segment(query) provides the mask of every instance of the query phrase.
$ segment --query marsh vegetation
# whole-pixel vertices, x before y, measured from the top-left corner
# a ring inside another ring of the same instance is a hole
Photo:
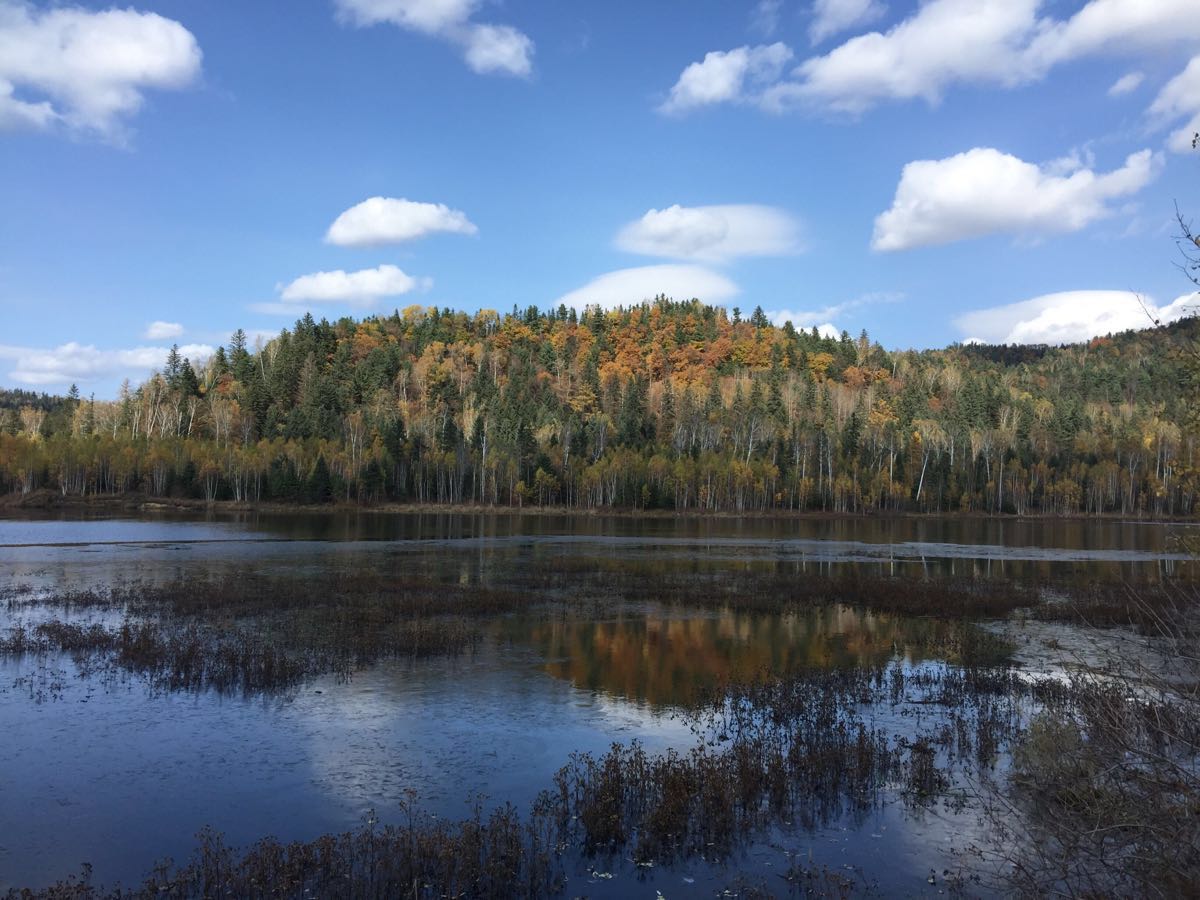
[[[353,768],[356,826],[295,828],[273,818],[256,836],[217,816],[188,822],[190,838],[115,870],[98,857],[71,879],[52,882],[87,858],[6,887],[22,897],[380,896],[622,895],[635,883],[663,893],[733,890],[746,895],[845,895],[862,892],[1187,893],[1200,885],[1196,829],[1199,763],[1195,589],[1188,580],[1077,579],[1035,571],[1000,577],[834,564],[798,576],[779,565],[574,548],[506,560],[468,556],[454,542],[393,564],[378,556],[228,565],[136,565],[103,582],[77,568],[55,570],[63,549],[2,588],[0,662],[12,676],[5,716],[15,722],[57,721],[74,700],[92,703],[100,725],[130,709],[143,718],[183,697],[182,716],[232,710],[259,738],[228,736],[229,751],[254,757],[254,741],[282,727],[284,709],[306,719],[351,705],[393,716],[420,696],[459,736],[420,732],[425,747],[405,745],[403,732],[368,739],[374,749]],[[465,739],[454,766],[479,767],[488,796],[476,795],[451,767],[443,783],[387,773],[393,745],[403,764],[437,755]],[[514,744],[554,735],[535,765],[506,790],[486,759]],[[569,686],[564,705],[530,692],[534,674]],[[97,748],[142,753],[137,735],[101,733]],[[534,715],[520,736],[486,737],[498,719]],[[320,726],[319,739],[364,728],[360,717]],[[902,860],[900,874],[871,861],[875,841]],[[586,740],[568,709],[594,708]],[[836,833],[849,841],[837,855],[826,847]],[[1087,655],[1070,649],[1081,635],[1091,641]],[[400,705],[381,706],[384,685]]]

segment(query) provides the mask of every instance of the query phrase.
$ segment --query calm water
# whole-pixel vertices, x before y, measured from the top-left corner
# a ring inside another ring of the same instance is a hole
[[[768,670],[885,663],[899,652],[906,666],[923,664],[909,642],[919,624],[843,608],[774,616],[665,609],[650,603],[632,608],[507,617],[489,622],[481,649],[461,659],[382,664],[345,682],[323,678],[280,696],[252,699],[154,692],[138,679],[78,678],[70,657],[0,661],[0,888],[43,885],[93,862],[97,881],[137,881],[158,858],[185,859],[201,826],[212,825],[238,845],[270,833],[289,840],[355,827],[369,811],[394,819],[411,790],[427,812],[458,818],[480,794],[486,806],[511,801],[522,808],[574,751],[602,752],[614,741],[641,740],[650,750],[693,747],[696,737],[676,713],[707,685]],[[501,584],[529,565],[641,566],[646,570],[685,573],[748,567],[797,575],[855,566],[882,573],[1149,580],[1192,575],[1189,564],[1172,547],[1173,526],[1146,523],[953,520],[709,520],[368,514],[269,516],[224,519],[0,520],[0,589],[26,584],[35,590],[199,576],[241,565],[285,575],[361,567],[482,584]],[[689,867],[653,872],[637,892],[687,893],[748,866],[761,872],[787,867],[779,847],[838,869],[852,864],[900,895],[935,891],[925,876],[953,863],[951,844],[961,845],[972,823],[950,813],[913,815],[895,804],[858,823],[835,823],[818,833],[781,835],[716,871]],[[573,892],[625,896],[632,887],[627,874],[603,883],[572,885]]]
[[[139,577],[172,577],[181,572],[219,571],[232,564],[249,563],[265,571],[294,572],[299,567],[360,567],[454,576],[464,582],[502,581],[508,572],[533,560],[613,560],[620,564],[644,562],[682,572],[742,566],[795,574],[827,572],[851,566],[876,574],[926,574],[1043,579],[1106,578],[1139,581],[1194,574],[1189,559],[1174,546],[1174,536],[1196,526],[1134,521],[1096,520],[996,520],[969,518],[849,519],[682,519],[617,517],[426,514],[306,514],[301,513],[201,519],[0,519],[0,564],[12,579],[53,583],[106,583],[127,578],[136,566]]]

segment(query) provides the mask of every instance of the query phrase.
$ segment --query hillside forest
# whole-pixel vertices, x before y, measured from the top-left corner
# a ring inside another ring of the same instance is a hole
[[[401,503],[725,511],[940,512],[1192,515],[1200,479],[1194,407],[1196,320],[1059,347],[958,345],[939,350],[890,352],[862,335],[834,338],[771,323],[760,309],[744,320],[739,311],[663,298],[627,308],[463,313],[423,306],[360,321],[303,319],[253,348],[240,330],[208,360],[191,362],[173,350],[163,371],[111,400],[0,391],[0,492],[19,495],[50,490],[69,498],[138,493],[152,497],[290,503]]]

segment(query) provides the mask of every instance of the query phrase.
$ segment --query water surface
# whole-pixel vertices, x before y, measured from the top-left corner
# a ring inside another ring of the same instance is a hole
[[[387,662],[345,680],[323,677],[278,695],[250,698],[156,691],[136,677],[79,676],[69,656],[0,661],[0,887],[45,885],[91,862],[98,882],[136,882],[160,858],[186,859],[200,827],[213,826],[239,845],[271,833],[289,841],[356,827],[372,809],[384,821],[397,819],[409,803],[442,817],[463,817],[474,802],[527,804],[574,751],[602,752],[614,741],[640,740],[651,750],[691,748],[697,737],[679,711],[722,682],[797,669],[927,664],[922,622],[839,607],[776,616],[648,603],[551,613],[535,610],[490,621],[478,650],[461,658]],[[1149,581],[1191,576],[1191,565],[1171,545],[1176,526],[1143,522],[949,519],[685,519],[492,515],[266,514],[237,517],[0,519],[0,588],[37,591],[208,576],[243,567],[287,577],[360,569],[467,584],[503,585],[536,567],[683,575],[729,571],[758,571],[802,577],[854,568],[874,574],[1031,578],[1046,582],[1106,577]],[[835,868],[852,864],[895,894],[935,891],[925,880],[930,870],[951,866],[972,824],[959,814],[914,814],[897,804],[811,833],[779,835],[721,866],[694,865],[652,873],[646,882],[667,891],[717,886],[743,865],[765,872],[780,862],[781,848]],[[624,896],[630,888],[627,874],[582,889],[594,895]],[[0,613],[4,626],[28,613]]]

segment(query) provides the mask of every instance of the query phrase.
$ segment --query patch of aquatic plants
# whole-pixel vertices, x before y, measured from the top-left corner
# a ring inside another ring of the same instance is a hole
[[[0,654],[70,653],[86,672],[106,667],[147,677],[160,688],[253,693],[287,688],[327,672],[345,677],[382,659],[457,654],[474,650],[481,640],[480,618],[543,607],[606,602],[655,602],[752,612],[773,613],[849,601],[912,613],[926,597],[940,625],[909,628],[904,641],[922,652],[967,665],[993,665],[1007,658],[1011,647],[997,635],[960,620],[964,610],[996,612],[1022,593],[1001,602],[984,583],[920,583],[897,579],[791,580],[757,574],[724,578],[619,578],[571,580],[579,571],[560,572],[553,566],[530,566],[512,586],[466,585],[359,571],[333,571],[315,575],[282,576],[236,571],[225,576],[158,583],[126,583],[103,589],[60,590],[43,596],[14,591],[4,601],[13,624],[0,637]],[[58,611],[61,617],[24,625],[17,617],[25,610]],[[957,618],[940,617],[951,604],[960,612]],[[98,613],[105,621],[77,621]]]
[[[1014,646],[1003,636],[976,625],[978,621],[1000,618],[1039,603],[1040,590],[1018,584],[966,579],[921,579],[872,577],[849,573],[843,576],[799,575],[757,571],[678,574],[612,570],[572,560],[560,566],[528,567],[518,577],[518,584],[531,595],[548,594],[547,599],[584,596],[637,605],[660,605],[684,609],[706,609],[768,615],[800,613],[815,609],[845,607],[896,617],[899,644],[897,653],[904,649],[963,665],[999,666],[1010,658]]]
[[[65,592],[25,604],[9,599],[10,614],[31,607],[61,611],[66,617],[30,624],[14,623],[0,639],[0,654],[70,653],[86,672],[106,667],[145,676],[161,688],[253,693],[291,687],[306,679],[329,672],[344,677],[381,659],[456,654],[472,651],[481,639],[474,618],[528,606],[528,598],[510,591],[393,581],[376,576],[333,576],[315,579],[237,576],[215,579]],[[70,615],[98,611],[121,613],[120,624],[73,621]]]
[[[936,620],[947,627],[914,631],[908,646],[960,665],[998,666],[1009,658],[1014,647],[1005,637],[973,624],[1016,616],[1096,628],[1130,626],[1154,638],[1179,631],[1180,623],[1191,617],[1191,628],[1200,628],[1194,611],[1200,608],[1200,591],[1191,583],[1170,581],[1135,585],[1119,581],[1089,581],[1053,586],[994,578],[878,576],[850,568],[839,574],[802,574],[750,568],[743,570],[703,569],[688,573],[659,573],[622,561],[570,559],[522,571],[517,584],[530,591],[546,591],[562,595],[583,591],[629,603],[656,603],[681,607],[727,609],[746,612],[783,613],[838,605],[915,620]]]
[[[1156,636],[1177,634],[1181,626],[1189,626],[1188,620],[1200,605],[1200,589],[1191,583],[1168,582],[1157,584],[1134,585],[1118,582],[1094,582],[1075,587],[1059,596],[1042,603],[1030,612],[1033,617],[1045,621],[1063,622],[1101,628],[1129,626],[1144,634]]]
[[[1021,730],[1032,709],[1043,707],[1050,699],[1062,700],[1065,689],[1061,683],[1046,679],[1031,679],[1010,668],[966,668],[932,664],[916,667],[894,664],[870,669],[845,669],[788,678],[763,679],[736,685],[710,695],[702,716],[721,738],[741,739],[761,732],[788,733],[800,722],[809,722],[814,733],[826,727],[839,727],[864,715],[888,708],[915,720],[910,734],[899,739],[901,747],[912,741],[928,740],[947,759],[987,766],[994,761],[1000,748]]]
[[[182,866],[160,865],[138,889],[106,892],[84,876],[40,892],[13,892],[9,898],[172,897],[341,897],[550,896],[572,887],[572,877],[623,868],[627,875],[698,858],[717,862],[771,829],[807,830],[854,818],[897,798],[916,805],[932,804],[955,782],[955,765],[977,769],[991,765],[998,747],[1018,733],[1020,707],[1039,689],[1003,671],[967,671],[935,665],[914,671],[895,665],[870,670],[815,672],[730,686],[714,693],[690,715],[699,740],[689,752],[648,753],[642,746],[614,744],[606,754],[574,754],[522,817],[510,806],[453,824],[403,809],[398,824],[380,825],[373,818],[356,831],[288,844],[270,837],[238,851],[212,832],[202,832],[193,858]],[[932,730],[915,726],[901,735],[869,723],[867,710],[926,709]],[[794,894],[830,888],[838,895],[849,885],[793,867],[786,883]],[[981,730],[994,732],[986,755],[977,736]],[[978,749],[962,753],[964,739]]]
[[[30,584],[22,582],[0,586],[0,601],[6,601],[10,599],[32,594],[34,589]]]
[[[1000,865],[1004,882],[1029,895],[1067,894],[1075,896],[1200,896],[1200,661],[1193,609],[1191,618],[1154,620],[1155,633],[1173,652],[1169,668],[1146,666],[1132,658],[1109,659],[1094,669],[1073,670],[1057,696],[1049,697],[1013,749],[1011,783],[982,798],[994,839],[980,856]]]
[[[904,779],[904,749],[881,730],[869,727],[839,695],[824,691],[825,678],[805,679],[807,703],[797,706],[792,716],[764,710],[714,723],[721,730],[686,753],[647,754],[639,745],[615,745],[605,756],[576,755],[557,776],[555,790],[560,810],[572,812],[572,832],[588,852],[615,853],[630,848],[636,863],[654,863],[703,854],[720,856],[728,853],[741,836],[777,821],[811,828],[840,816],[865,811],[880,802],[886,787]]]
[[[716,609],[756,614],[781,614],[842,606],[896,618],[896,650],[967,666],[992,666],[1005,663],[1014,648],[1007,638],[976,623],[1013,614],[1100,624],[1137,623],[1146,631],[1162,618],[1179,589],[1166,587],[1135,594],[1118,585],[1091,585],[1048,600],[1040,587],[992,580],[887,578],[858,574],[801,576],[754,569],[651,574],[634,567],[626,572],[594,561],[553,559],[531,562],[502,586],[468,584],[358,570],[331,570],[319,574],[273,575],[237,570],[225,576],[156,583],[126,583],[103,589],[62,590],[43,595],[13,590],[2,600],[13,624],[0,637],[0,654],[70,652],[90,670],[106,665],[147,676],[165,688],[255,692],[282,689],[327,672],[345,677],[382,659],[471,652],[482,641],[479,618],[529,610],[620,604]],[[23,626],[18,617],[24,611],[59,611],[62,618]],[[100,614],[103,624],[73,621]]]
[[[258,693],[290,687],[316,675],[332,673],[345,677],[383,657],[414,657],[460,653],[474,648],[480,636],[471,623],[461,618],[394,620],[381,623],[369,631],[337,630],[337,623],[307,617],[293,621],[273,623],[272,629],[257,623],[218,622],[126,622],[116,627],[51,620],[27,628],[16,625],[0,643],[0,653],[17,654],[64,652],[73,656],[84,673],[107,667],[146,677],[154,686],[169,690],[216,690],[220,692]]]
[[[66,611],[115,610],[134,615],[212,616],[219,614],[240,618],[253,618],[269,614],[335,607],[366,614],[385,606],[388,611],[412,617],[452,614],[471,615],[502,613],[529,606],[529,597],[516,590],[390,576],[373,572],[333,570],[315,574],[275,575],[235,569],[226,575],[202,578],[185,578],[163,583],[133,581],[102,588],[56,590],[45,595],[11,595],[6,602],[10,612],[33,606],[52,608]]]
[[[466,615],[501,613],[527,608],[532,604],[612,600],[729,608],[744,611],[771,613],[835,604],[891,614],[956,619],[995,619],[1042,604],[1041,587],[991,579],[882,577],[849,572],[840,576],[724,570],[683,573],[641,570],[636,566],[613,568],[575,559],[556,559],[526,564],[501,586],[448,583],[431,578],[401,578],[366,572],[335,571],[294,577],[238,572],[225,576],[157,584],[136,582],[103,589],[59,590],[44,596],[12,593],[3,598],[10,612],[34,605],[71,610],[106,609],[143,614],[210,615],[216,613],[247,616],[340,603],[361,608],[383,603],[417,617],[455,612]]]
[[[89,898],[281,898],[394,898],[552,896],[563,884],[546,812],[536,809],[526,821],[511,805],[484,817],[480,811],[467,821],[452,824],[414,813],[402,824],[379,826],[372,816],[357,830],[287,844],[269,837],[241,850],[228,845],[220,834],[207,828],[197,836],[198,844],[190,861],[177,868],[167,861],[156,868],[139,887],[130,889],[93,886],[89,870],[41,891],[10,891],[7,900],[85,900]]]
[[[565,595],[582,591],[629,601],[732,608],[747,611],[780,612],[822,605],[839,604],[880,613],[951,620],[992,620],[1022,614],[1045,620],[1101,627],[1132,624],[1150,631],[1165,613],[1186,601],[1195,604],[1200,598],[1193,583],[1172,581],[1134,584],[1119,580],[1042,583],[993,577],[877,575],[856,568],[811,572],[782,571],[760,564],[740,569],[698,566],[688,573],[674,569],[665,573],[653,562],[615,558],[565,558],[528,566],[515,576],[514,586]]]
[[[1041,586],[994,579],[889,577],[868,575],[852,569],[840,574],[811,574],[758,569],[703,569],[691,572],[663,572],[660,567],[642,567],[625,559],[615,566],[598,560],[556,559],[551,562],[527,567],[517,575],[515,585],[540,591],[549,590],[566,595],[585,590],[597,595],[609,594],[625,601],[646,601],[728,607],[749,611],[776,612],[821,605],[838,604],[890,614],[947,618],[994,619],[1041,604]]]

